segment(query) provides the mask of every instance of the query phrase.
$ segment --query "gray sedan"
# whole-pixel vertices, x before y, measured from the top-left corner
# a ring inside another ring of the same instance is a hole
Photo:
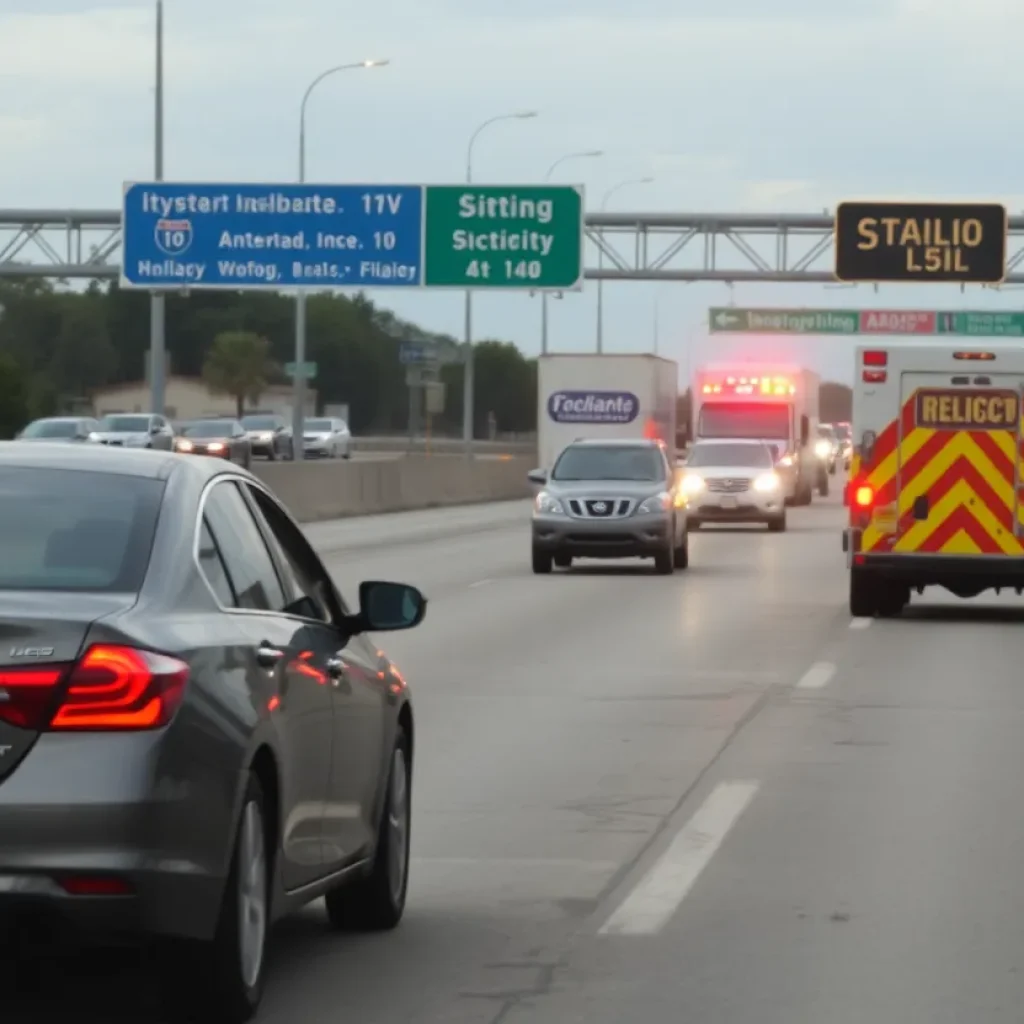
[[[33,933],[52,920],[57,932],[176,940],[165,962],[180,999],[228,1024],[246,1021],[255,1014],[263,989],[268,928],[273,920],[322,895],[335,928],[391,929],[401,919],[406,899],[414,726],[407,682],[366,634],[416,626],[426,611],[419,591],[398,583],[362,583],[359,608],[349,608],[295,521],[254,476],[219,459],[184,459],[158,451],[0,443],[0,620],[5,639],[0,657],[0,927]]]

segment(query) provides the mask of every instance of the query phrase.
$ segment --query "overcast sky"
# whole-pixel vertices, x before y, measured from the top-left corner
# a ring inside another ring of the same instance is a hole
[[[309,109],[309,180],[444,183],[463,179],[467,138],[482,119],[519,109],[537,109],[538,119],[496,125],[479,138],[473,162],[477,181],[534,182],[563,154],[601,148],[605,157],[561,165],[560,180],[585,185],[592,210],[610,187],[625,179],[654,176],[654,183],[617,190],[609,210],[822,212],[844,197],[995,198],[1024,211],[1024,139],[1015,94],[1024,17],[1023,0],[376,0],[291,0],[167,0],[167,179],[288,182],[296,177],[298,99],[313,76],[334,63],[390,57],[389,67],[337,75],[319,89]],[[153,4],[147,0],[0,0],[0,207],[116,208],[122,181],[152,177]],[[681,360],[727,357],[740,343],[709,339],[703,325],[710,305],[960,308],[1014,308],[1024,292],[919,288],[847,289],[785,285],[655,284],[630,282],[605,285],[606,350],[650,351],[657,307],[661,353]],[[475,303],[476,334],[511,339],[532,354],[540,349],[540,300],[484,294]],[[551,348],[567,352],[594,348],[595,284],[551,304]],[[459,294],[374,292],[372,297],[430,328],[462,334],[462,300]],[[852,376],[851,340],[770,341],[771,355],[809,361],[834,380]]]

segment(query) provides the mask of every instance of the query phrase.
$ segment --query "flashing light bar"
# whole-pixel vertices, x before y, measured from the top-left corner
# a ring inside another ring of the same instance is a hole
[[[703,383],[702,394],[725,394],[778,397],[796,394],[796,386],[787,377],[757,376],[742,376],[738,377],[728,376],[720,383]]]

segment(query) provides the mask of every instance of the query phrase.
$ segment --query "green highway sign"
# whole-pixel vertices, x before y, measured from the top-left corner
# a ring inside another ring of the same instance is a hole
[[[711,308],[709,312],[709,325],[711,333],[773,333],[796,334],[830,334],[845,335],[858,333],[858,312],[854,310],[772,309],[759,309]]]
[[[428,288],[556,290],[561,291],[582,289],[584,272],[584,190],[576,186],[464,186],[425,186],[423,262],[423,284]]]
[[[909,310],[767,309],[718,307],[709,309],[708,322],[710,333],[817,335],[893,335],[916,336],[1000,337],[1024,337],[1024,313],[1012,312]]]
[[[317,373],[318,367],[315,362],[304,362],[302,365],[302,377],[305,379],[310,379],[315,377]],[[299,365],[294,362],[289,362],[285,364],[284,370],[287,377],[294,379],[297,375],[297,366]]]
[[[1024,337],[1024,313],[1010,312],[971,312],[938,313],[938,333],[960,336],[991,337]]]

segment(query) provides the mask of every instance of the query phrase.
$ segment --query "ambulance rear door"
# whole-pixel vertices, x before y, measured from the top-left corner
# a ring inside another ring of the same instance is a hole
[[[898,527],[891,550],[895,553],[959,556],[998,556],[1023,552],[1019,505],[1020,479],[1021,405],[1024,392],[1024,373],[988,373],[977,365],[969,371],[902,372],[901,377],[901,412],[897,470]]]

